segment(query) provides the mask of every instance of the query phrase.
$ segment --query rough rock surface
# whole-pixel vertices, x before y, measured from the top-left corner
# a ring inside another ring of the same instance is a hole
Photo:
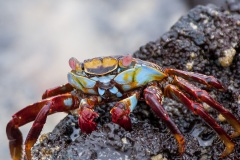
[[[111,122],[111,116],[108,111],[115,104],[110,104],[97,107],[97,111],[101,116],[97,119],[98,125],[98,130],[89,135],[82,134],[77,123],[77,116],[70,114],[59,123],[51,133],[42,135],[38,144],[32,149],[33,159],[137,159],[219,159],[219,156],[223,150],[224,146],[212,129],[204,123],[202,119],[194,115],[182,105],[166,98],[164,104],[166,109],[185,137],[186,143],[186,151],[182,157],[178,156],[177,147],[177,143],[162,121],[156,118],[148,106],[144,103],[139,103],[137,109],[130,115],[133,123],[133,131],[128,132]],[[134,57],[153,62],[162,66],[197,72],[214,76],[221,80],[227,88],[227,92],[219,92],[215,90],[210,90],[201,85],[199,86],[208,91],[213,97],[227,108],[240,120],[240,18],[240,2],[228,1],[227,7],[219,8],[212,5],[204,6],[199,6],[191,10],[188,14],[184,16],[166,33],[158,40],[154,42],[150,42],[142,47],[134,53]],[[215,118],[229,134],[233,129],[224,121],[220,121],[219,114],[215,110],[209,109],[209,113]],[[233,140],[236,144],[234,152],[224,159],[240,159],[240,137]]]

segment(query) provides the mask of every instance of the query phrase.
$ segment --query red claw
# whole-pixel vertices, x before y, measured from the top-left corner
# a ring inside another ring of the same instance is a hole
[[[130,111],[125,110],[117,107],[114,107],[111,111],[110,113],[112,114],[112,122],[113,122],[119,125],[125,129],[125,130],[130,131],[132,130],[131,120],[129,116],[128,116],[130,112]]]
[[[79,110],[79,125],[82,131],[82,132],[87,133],[87,134],[92,132],[92,131],[96,130],[97,125],[94,121],[94,119],[98,117],[98,114],[91,109],[87,108],[83,108],[80,112]]]

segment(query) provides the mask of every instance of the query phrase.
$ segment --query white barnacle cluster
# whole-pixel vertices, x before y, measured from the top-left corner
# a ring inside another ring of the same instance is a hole
[[[224,49],[223,54],[225,56],[218,58],[218,60],[221,65],[221,66],[225,67],[229,67],[232,63],[233,60],[236,53],[236,50],[234,48],[230,48],[225,50]]]

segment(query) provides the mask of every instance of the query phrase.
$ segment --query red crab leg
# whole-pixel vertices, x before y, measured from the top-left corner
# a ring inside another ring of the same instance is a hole
[[[232,125],[236,132],[234,132],[231,136],[232,138],[236,137],[240,135],[240,121],[238,121],[236,117],[228,110],[225,108],[211,97],[207,92],[191,84],[187,81],[179,77],[175,77],[173,83],[174,84],[178,86],[185,91],[195,98],[199,100],[208,104],[221,113],[231,125]]]
[[[110,113],[112,114],[112,121],[117,124],[124,128],[124,129],[128,131],[132,130],[132,126],[130,117],[129,116],[130,112],[136,107],[139,97],[139,91],[132,91],[134,92],[130,93],[130,96],[122,100],[115,104],[115,106],[111,109]]]
[[[99,96],[90,96],[90,97],[82,99],[80,103],[79,110],[79,118],[78,123],[79,121],[79,126],[82,132],[85,133],[90,133],[95,130],[96,130],[97,125],[94,121],[95,118],[99,116],[98,115],[93,109],[95,106],[96,105],[101,103],[102,102],[102,98]]]
[[[182,103],[192,111],[193,111],[194,114],[201,116],[210,127],[213,128],[225,145],[226,147],[220,157],[222,158],[233,152],[234,146],[234,144],[231,139],[219,124],[217,124],[215,120],[207,113],[201,104],[194,102],[188,98],[185,94],[180,91],[176,86],[170,84],[166,86],[164,90],[164,95],[165,95],[170,98],[174,99],[181,102]]]
[[[148,86],[144,91],[144,95],[146,103],[149,105],[159,118],[161,118],[167,126],[170,129],[178,143],[179,147],[179,149],[178,149],[181,156],[184,153],[185,149],[185,141],[183,136],[180,131],[177,127],[175,123],[171,120],[168,114],[164,109],[162,105],[163,97],[162,91],[157,87],[155,86]]]
[[[25,143],[26,147],[26,153],[29,159],[30,152],[31,146],[32,145],[34,140],[36,141],[38,137],[41,130],[42,124],[43,126],[45,122],[44,119],[44,113],[46,113],[46,108],[50,109],[48,114],[52,114],[55,112],[66,112],[70,110],[74,109],[78,107],[79,102],[78,98],[73,96],[70,94],[65,94],[57,96],[56,96],[49,99],[46,99],[28,106],[16,113],[12,116],[13,118],[8,124],[6,130],[7,136],[9,140],[9,146],[12,159],[17,160],[21,159],[22,153],[22,135],[19,129],[19,127],[20,127],[30,122],[35,120],[31,129],[27,137],[27,139]]]
[[[31,149],[37,140],[41,132],[43,127],[46,122],[47,116],[49,114],[50,108],[52,104],[51,102],[47,102],[49,103],[45,104],[38,114],[29,132],[25,141],[25,151],[27,160],[31,160]]]
[[[220,90],[225,90],[224,86],[214,77],[213,76],[209,76],[202,74],[192,72],[188,72],[180,70],[168,68],[166,70],[165,68],[165,73],[169,74],[170,75],[175,75],[191,81],[195,81],[200,83],[203,84],[207,85],[209,87],[213,87]]]
[[[54,87],[56,88],[47,89],[42,96],[42,99],[44,99],[54,96],[61,94],[67,93],[72,91],[73,89],[73,87],[68,83],[60,86]]]

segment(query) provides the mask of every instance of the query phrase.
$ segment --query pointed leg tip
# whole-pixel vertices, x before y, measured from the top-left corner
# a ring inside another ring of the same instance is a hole
[[[179,145],[179,153],[181,157],[185,152],[185,145],[183,144],[184,145]]]
[[[178,147],[179,155],[182,156],[185,151],[185,141],[183,136],[179,134],[174,134],[175,138],[176,139],[178,143]]]
[[[229,143],[231,144],[227,144],[225,149],[221,155],[220,154],[220,158],[224,158],[233,152],[235,146],[234,143]]]
[[[222,83],[217,79],[214,77],[212,76],[207,80],[210,86],[217,89],[221,91],[226,91],[227,90],[226,87],[224,87]]]

